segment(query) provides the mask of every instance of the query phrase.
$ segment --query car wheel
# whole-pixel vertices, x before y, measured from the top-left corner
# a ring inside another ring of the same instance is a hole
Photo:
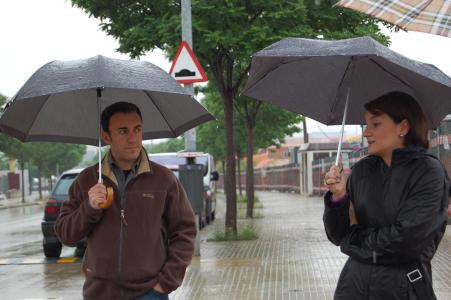
[[[60,257],[62,248],[62,244],[60,243],[56,243],[48,244],[44,243],[43,246],[44,253],[47,258],[56,258]]]
[[[81,257],[79,258],[83,257],[86,249],[85,247],[76,247],[74,254],[75,257]]]

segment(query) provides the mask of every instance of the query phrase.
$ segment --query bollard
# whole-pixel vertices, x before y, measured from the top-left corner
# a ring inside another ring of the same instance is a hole
[[[200,238],[199,221],[199,216],[197,213],[195,216],[196,229],[195,246],[194,256],[200,256]]]

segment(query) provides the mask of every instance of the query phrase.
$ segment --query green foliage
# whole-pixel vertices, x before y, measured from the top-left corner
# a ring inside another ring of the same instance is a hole
[[[242,150],[241,143],[245,138],[232,136],[238,126],[233,127],[232,108],[241,92],[250,67],[252,54],[285,37],[293,37],[337,39],[368,35],[385,44],[390,40],[379,31],[377,19],[334,6],[336,0],[276,0],[272,1],[262,0],[245,1],[235,0],[192,0],[192,19],[194,52],[207,73],[211,84],[221,98],[223,105],[222,109],[228,113],[222,117],[217,114],[218,121],[200,130],[204,136],[199,139],[201,144],[220,160],[226,152],[229,159],[226,175],[229,186],[226,225],[236,231],[236,222],[231,221],[235,216],[235,165],[232,158],[234,153]],[[120,1],[98,0],[71,0],[72,4],[83,9],[91,15],[101,20],[101,28],[119,41],[119,52],[127,53],[132,57],[138,57],[155,48],[163,49],[168,57],[173,57],[181,39],[181,13],[180,1],[169,0],[139,1],[124,0]],[[220,149],[221,129],[226,128],[228,143]],[[263,120],[274,125],[276,121],[265,116]],[[259,147],[255,141],[255,148]],[[215,145],[210,147],[207,143]],[[277,122],[285,120],[281,118]],[[234,146],[233,141],[238,145]]]
[[[218,93],[208,87],[201,90],[205,95],[201,103],[207,108],[207,110],[215,116],[216,120],[211,121],[203,124],[198,127],[196,132],[197,136],[197,147],[199,151],[209,153],[215,157],[216,161],[223,160],[225,156],[225,143],[224,120],[224,114],[222,102]]]
[[[86,150],[85,145],[79,145],[37,142],[23,143],[14,138],[1,134],[0,135],[0,151],[9,159],[18,159],[20,163],[30,162],[38,168],[38,170],[42,176],[48,176],[57,173],[57,168],[60,172],[75,167],[81,160]]]
[[[7,99],[7,97],[1,94],[0,95],[0,107],[6,103]]]
[[[248,226],[244,228],[240,230],[239,229],[236,235],[232,231],[228,230],[220,232],[215,233],[213,238],[212,239],[208,239],[208,241],[239,241],[254,240],[258,239],[258,235],[254,228],[250,226]]]
[[[146,145],[145,147],[147,152],[150,153],[157,153],[174,152],[178,152],[184,149],[185,147],[183,136],[178,138],[169,139],[166,141],[158,144]]]
[[[78,166],[83,168],[91,166],[97,164],[99,159],[98,158],[98,150],[97,150],[95,155],[89,160],[86,161]],[[110,147],[108,146],[103,146],[101,150],[101,157],[103,158],[108,151],[109,151]]]
[[[260,110],[256,118],[256,122],[254,132],[254,149],[265,148],[272,145],[277,145],[284,142],[284,138],[300,131],[297,125],[302,120],[302,116],[290,112],[270,104],[265,104],[260,105]],[[211,153],[217,160],[222,159],[225,155],[224,111],[220,95],[210,82],[207,87],[202,90],[205,95],[202,103],[216,118],[216,120],[200,125],[197,131],[198,147],[200,151]],[[241,157],[244,157],[247,148],[245,123],[246,117],[242,114],[235,114],[234,127],[234,134],[235,152],[240,152]],[[244,103],[244,99],[240,97],[237,103]]]
[[[239,196],[238,197],[238,202],[241,203],[247,203],[247,199],[246,195],[241,195]],[[254,195],[254,203],[260,203],[259,197],[256,195]]]

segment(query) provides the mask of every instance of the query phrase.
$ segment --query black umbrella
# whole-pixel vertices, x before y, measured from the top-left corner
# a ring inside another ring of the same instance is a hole
[[[392,91],[402,91],[416,98],[425,113],[430,128],[435,128],[451,110],[451,79],[435,66],[409,59],[393,51],[369,37],[361,37],[334,41],[295,38],[287,38],[271,45],[253,55],[250,74],[243,93],[247,96],[275,104],[328,125],[342,124],[342,136],[344,124],[364,124],[364,104]],[[338,162],[341,147],[341,137],[337,157]]]
[[[0,131],[23,141],[44,141],[96,145],[100,145],[100,112],[106,107],[116,102],[125,101],[136,104],[140,109],[143,116],[143,139],[176,137],[185,131],[215,118],[189,94],[166,72],[153,64],[142,61],[128,61],[99,56],[91,58],[71,61],[54,61],[45,65],[35,72],[7,105],[0,119]],[[99,151],[99,177],[101,173],[100,166],[100,148]]]

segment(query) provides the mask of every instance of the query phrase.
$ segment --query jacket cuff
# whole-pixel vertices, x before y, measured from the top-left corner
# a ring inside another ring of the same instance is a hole
[[[89,200],[85,200],[84,202],[83,200],[83,210],[86,216],[89,223],[96,223],[100,220],[103,215],[103,209],[95,209],[89,204]]]
[[[333,208],[341,207],[349,201],[349,194],[347,193],[343,196],[338,199],[332,200],[332,194],[329,190],[325,195],[324,197],[325,203],[328,207]]]
[[[178,286],[174,286],[170,281],[166,280],[166,279],[161,272],[158,275],[158,282],[160,285],[163,291],[168,294],[172,292],[173,291],[178,288]]]

